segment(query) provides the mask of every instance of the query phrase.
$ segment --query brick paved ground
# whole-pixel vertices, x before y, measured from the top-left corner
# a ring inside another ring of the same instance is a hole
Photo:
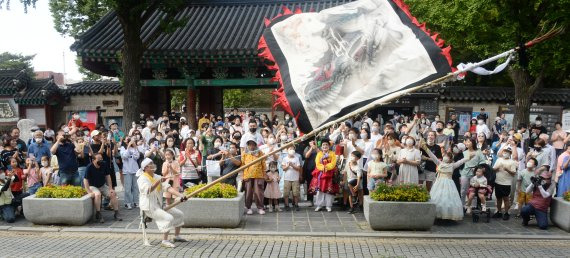
[[[219,236],[193,235],[185,236],[189,242],[180,244],[174,249],[158,247],[159,235],[151,235],[151,247],[143,247],[140,234],[97,234],[75,233],[30,233],[0,232],[3,247],[0,251],[0,257],[164,257],[383,257],[387,256],[412,257],[567,257],[570,252],[570,240],[549,241],[545,240],[509,240],[508,237],[501,241],[493,240],[411,239],[317,237],[247,236]]]
[[[362,212],[354,214],[349,214],[338,207],[334,207],[332,213],[324,212],[314,212],[313,207],[307,207],[308,203],[301,203],[301,208],[299,212],[292,211],[288,212],[266,213],[266,215],[247,215],[239,227],[235,229],[224,229],[228,231],[232,230],[241,231],[253,231],[300,232],[333,232],[362,233],[373,232],[366,221]],[[533,220],[530,227],[522,227],[520,219],[515,219],[513,215],[509,221],[492,219],[490,223],[473,223],[468,215],[464,220],[459,222],[443,221],[437,221],[430,232],[444,234],[508,234],[531,235],[569,235],[553,225],[546,231],[538,229]],[[106,221],[104,224],[93,222],[78,228],[102,228],[137,229],[139,225],[139,209],[127,210],[121,207],[121,213],[124,220],[120,222],[113,221],[112,211],[103,211],[103,215]],[[35,227],[32,223],[20,217],[16,223],[10,224],[0,221],[0,226]],[[120,185],[118,189],[121,204],[123,195]],[[156,228],[155,223],[148,224],[151,229]]]

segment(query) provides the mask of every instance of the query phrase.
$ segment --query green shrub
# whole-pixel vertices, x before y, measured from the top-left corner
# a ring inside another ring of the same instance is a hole
[[[237,189],[232,185],[220,183],[213,186],[193,197],[196,198],[235,198],[237,195]],[[206,185],[204,184],[199,184],[186,189],[185,194],[187,195]]]
[[[566,191],[568,192],[565,192],[563,196],[564,196],[563,199],[570,202],[570,191]]]
[[[373,200],[380,201],[408,202],[425,202],[429,201],[430,197],[428,192],[426,188],[421,186],[410,184],[390,186],[385,184],[381,184],[369,195]]]
[[[77,186],[46,186],[40,188],[36,193],[36,198],[80,198],[87,194],[84,188]]]

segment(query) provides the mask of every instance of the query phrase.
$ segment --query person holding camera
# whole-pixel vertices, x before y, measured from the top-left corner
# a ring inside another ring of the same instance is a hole
[[[525,193],[532,194],[532,198],[527,205],[522,208],[521,212],[521,216],[523,219],[523,225],[527,226],[530,219],[530,215],[534,215],[537,221],[538,227],[543,230],[546,230],[548,226],[548,219],[547,212],[555,190],[555,187],[551,180],[552,174],[545,165],[539,168],[540,175],[531,178],[532,183],[526,188]]]
[[[130,139],[127,145],[121,147],[120,152],[123,164],[123,177],[125,181],[124,184],[125,206],[129,210],[133,208],[133,204],[136,208],[139,198],[139,193],[136,182],[137,180],[136,172],[140,169],[137,160],[139,159],[140,153],[137,149],[136,143],[134,139]]]
[[[77,155],[75,149],[76,147],[71,138],[69,131],[64,131],[63,134],[58,134],[56,143],[51,147],[51,153],[55,155],[57,158],[59,169],[59,173],[60,181],[61,185],[69,185],[80,186],[82,181],[78,172],[78,168]]]
[[[13,206],[12,202],[14,201],[14,197],[11,191],[11,186],[13,182],[17,182],[23,180],[20,178],[11,171],[9,170],[0,170],[0,213],[3,219],[8,223],[14,223],[16,219],[14,204]]]

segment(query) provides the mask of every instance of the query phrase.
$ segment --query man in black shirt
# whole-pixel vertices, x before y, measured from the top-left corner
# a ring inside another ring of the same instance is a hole
[[[426,187],[429,192],[436,178],[436,164],[432,161],[427,152],[422,149],[422,158],[421,158],[425,165],[424,166],[423,173],[419,175],[420,181],[421,185],[424,179],[426,182]],[[436,136],[434,131],[429,131],[427,137],[427,141],[426,146],[438,159],[442,159],[442,154],[440,145],[435,144],[435,140]]]
[[[171,115],[169,117],[170,128],[173,130],[178,130],[179,128],[179,122],[180,118],[176,113],[175,111],[171,111]]]
[[[28,150],[27,145],[24,141],[19,138],[20,136],[20,132],[19,128],[15,127],[11,129],[11,135],[10,135],[13,139],[17,139],[17,147],[19,151],[25,154],[27,154]]]
[[[87,166],[84,181],[84,186],[89,195],[93,198],[96,211],[96,219],[101,223],[105,223],[100,211],[102,198],[103,197],[109,198],[114,211],[114,219],[119,221],[123,220],[118,215],[118,201],[113,187],[111,181],[111,179],[108,168],[103,160],[103,157],[101,153],[95,153],[92,163]]]
[[[454,132],[454,143],[457,143],[458,141],[459,132],[460,128],[459,122],[457,120],[457,115],[455,114],[451,114],[451,119],[450,117],[449,123],[452,123]]]

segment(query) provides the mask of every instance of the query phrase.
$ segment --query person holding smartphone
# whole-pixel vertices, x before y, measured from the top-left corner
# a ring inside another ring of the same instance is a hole
[[[125,206],[129,210],[133,208],[138,206],[139,196],[139,191],[137,187],[137,178],[136,174],[139,169],[138,161],[140,153],[137,149],[136,143],[132,138],[128,142],[127,146],[122,146],[120,150],[121,157],[123,162],[123,177],[125,181],[124,184]]]

